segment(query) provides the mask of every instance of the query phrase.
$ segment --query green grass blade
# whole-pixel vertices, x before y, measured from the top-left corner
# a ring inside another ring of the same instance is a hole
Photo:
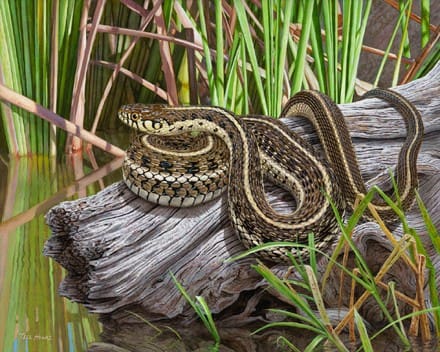
[[[250,25],[247,19],[246,12],[242,2],[244,0],[235,0],[234,3],[236,11],[238,21],[241,32],[247,51],[249,59],[252,69],[256,87],[260,102],[262,113],[267,116],[269,112],[260,72],[260,68],[258,63],[256,51],[254,45],[254,41],[251,35],[250,30]]]
[[[403,11],[400,11],[399,16],[397,20],[387,46],[384,53],[376,75],[376,77],[373,84],[374,87],[377,87],[380,78],[383,72],[384,66],[388,59],[388,55],[394,42],[397,33],[401,25],[402,21],[403,20],[409,4],[409,2],[407,2],[404,6]]]
[[[423,47],[427,45],[429,41],[430,37],[430,0],[421,0],[421,46]]]
[[[207,30],[207,24],[205,20],[204,6],[202,0],[198,0],[198,6],[200,14],[200,25],[202,37],[203,43],[202,41],[203,46],[204,56],[206,64],[206,71],[208,78],[208,84],[210,91],[211,100],[213,105],[218,105],[219,103],[216,81],[216,78],[214,72],[213,67],[208,39]]]
[[[393,281],[388,283],[389,291],[388,291],[390,296],[391,296],[396,316],[396,317],[399,321],[401,317],[399,307],[396,296],[395,291],[395,281],[394,283]],[[400,331],[402,331],[402,335],[406,338],[405,344],[409,344],[409,340],[408,340],[405,332],[405,328],[402,321],[400,321],[399,326]]]
[[[341,80],[339,101],[340,103],[344,102],[346,94],[347,74],[349,63],[349,50],[352,44],[350,40],[350,35],[353,31],[352,30],[352,9],[354,5],[352,0],[348,0],[343,2],[343,12],[342,10],[343,18],[342,46],[341,61]]]
[[[224,48],[223,33],[223,27],[222,16],[223,12],[221,0],[215,0],[215,21],[216,25],[215,29],[216,35],[216,81],[218,100],[218,104],[224,108],[224,85],[225,81],[224,74],[224,56],[223,52]]]
[[[226,80],[224,89],[226,97],[225,98],[225,103],[228,108],[232,111],[239,113],[241,109],[237,109],[237,105],[243,104],[239,96],[237,96],[239,88],[238,86],[240,81],[238,77],[240,73],[237,68],[240,60],[241,50],[241,44],[240,36],[236,35],[233,40],[232,46],[230,52],[230,56],[227,64],[225,78]]]
[[[282,102],[284,75],[286,65],[287,49],[288,41],[290,34],[290,20],[292,16],[293,10],[293,1],[288,1],[282,9],[280,3],[278,7],[278,12],[277,18],[281,19],[281,9],[284,19],[279,39],[277,38],[276,43],[278,43],[278,47],[275,51],[277,59],[275,61],[274,84],[276,85],[274,89],[274,100],[271,112],[271,116],[279,116],[281,112]]]
[[[416,194],[416,200],[426,227],[428,234],[435,249],[438,254],[440,254],[440,235],[429,214],[427,209],[422,200],[419,193],[417,191]]]
[[[309,318],[307,316],[296,313],[289,311],[286,310],[273,308],[274,309],[269,309],[270,312],[286,316],[286,317],[300,321],[301,321],[305,324],[309,325],[313,325],[313,321]]]
[[[257,334],[265,330],[272,328],[277,328],[281,327],[283,328],[287,327],[292,328],[297,328],[307,330],[313,332],[317,334],[322,334],[322,330],[321,330],[310,325],[301,323],[293,322],[275,322],[271,323],[268,323],[251,333],[253,334]]]
[[[240,39],[240,44],[241,52],[240,50],[241,66],[241,72],[243,79],[243,106],[242,111],[245,115],[249,113],[249,101],[248,82],[247,69],[246,65],[247,61],[246,50],[243,37],[240,33],[239,37]]]
[[[438,40],[438,36],[436,44],[433,44],[433,47],[428,56],[423,62],[421,66],[417,71],[414,77],[414,79],[416,79],[422,77],[432,70],[435,65],[440,61],[440,43]]]
[[[192,299],[183,286],[179,283],[174,275],[171,272],[170,274],[176,286],[183,296],[187,301],[199,317],[213,338],[215,343],[213,347],[214,350],[217,350],[220,343],[220,338],[211,313],[210,310],[203,297],[197,296],[196,297],[197,302]]]
[[[316,74],[319,84],[319,90],[324,93],[328,92],[328,81],[326,80],[325,61],[323,45],[323,41],[321,35],[321,27],[319,15],[318,6],[315,2],[314,15],[312,19],[312,29],[310,34],[310,38],[312,49],[312,53],[314,61],[314,70]],[[322,8],[323,6],[319,7]]]
[[[203,313],[205,325],[207,325],[208,329],[213,337],[215,342],[215,346],[216,344],[217,348],[220,342],[220,336],[217,329],[214,321],[209,307],[206,302],[204,298],[200,296],[196,296],[197,302]]]
[[[273,100],[274,96],[273,91],[273,84],[272,79],[274,71],[273,62],[273,56],[275,53],[275,41],[276,43],[274,32],[274,4],[273,0],[262,1],[262,20],[263,28],[264,54],[264,65],[266,74],[265,85],[264,84],[267,102],[267,108],[270,115],[273,110]]]
[[[318,335],[308,344],[304,351],[305,352],[313,352],[317,350],[319,345],[321,345],[325,338],[325,336],[319,335]],[[341,351],[345,351],[345,348],[344,350]]]
[[[374,352],[374,350],[371,344],[370,338],[369,338],[365,324],[362,318],[357,311],[356,309],[354,312],[354,318],[356,326],[357,326],[360,337],[361,343],[364,351],[367,352]]]
[[[313,11],[315,0],[309,0],[304,3],[304,20],[302,24],[302,28],[301,35],[298,46],[298,51],[295,60],[294,78],[291,89],[293,94],[300,91],[303,83],[304,75],[304,70],[307,51],[307,45],[310,37],[310,33],[312,25]]]
[[[286,338],[284,336],[280,336],[277,341],[277,343],[284,347],[284,346],[290,348],[291,351],[297,352],[301,352],[301,350],[299,349],[291,342]]]
[[[327,94],[336,102],[339,103],[339,97],[338,90],[339,92],[338,69],[338,34],[337,30],[338,22],[338,1],[334,0],[322,2],[322,8],[324,20],[324,28],[326,36],[326,48],[328,63],[328,76],[327,80],[328,86]]]
[[[408,29],[409,21],[412,19],[410,18],[413,5],[413,0],[407,0],[409,8],[409,10],[407,14],[408,23],[403,23],[402,25],[402,29],[403,37],[402,35],[403,52],[403,56],[410,58],[411,56],[409,37]],[[402,11],[406,4],[405,5],[404,1],[400,1],[399,4],[399,11]]]
[[[315,238],[312,232],[308,237],[308,245],[311,249],[310,251],[309,262],[314,274],[317,275],[318,266],[317,265],[315,239]]]
[[[403,56],[405,52],[405,48],[407,47],[408,29],[409,24],[410,20],[410,11],[407,11],[405,15],[405,19],[403,23],[402,24],[402,36],[397,57],[394,73],[393,72],[392,86],[396,86],[398,82],[400,69],[401,65],[402,56]],[[408,4],[409,10],[412,6],[412,0],[408,0],[409,4],[409,6]]]
[[[358,67],[362,46],[367,25],[369,17],[372,4],[372,0],[366,0],[365,6],[363,7],[361,2],[356,1],[355,22],[357,25],[357,27],[353,34],[352,53],[350,62],[347,85],[347,91],[345,97],[344,102],[351,102],[353,98]]]
[[[418,250],[425,255],[426,259],[426,265],[429,270],[428,275],[428,283],[431,300],[434,307],[439,307],[440,305],[439,292],[437,288],[436,274],[436,270],[431,258],[425,250],[421,240],[417,234],[413,232],[413,237],[415,238],[418,245]],[[418,192],[416,192],[416,197],[417,203],[421,213],[428,235],[435,250],[440,255],[440,237],[438,232]],[[436,323],[437,335],[440,336],[440,311],[436,311],[434,312]]]

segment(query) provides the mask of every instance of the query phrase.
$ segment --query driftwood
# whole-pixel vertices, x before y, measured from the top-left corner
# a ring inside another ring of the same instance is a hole
[[[205,205],[184,209],[167,208],[150,204],[136,196],[120,181],[93,196],[62,203],[48,211],[47,220],[53,234],[45,245],[44,254],[51,257],[67,269],[68,274],[59,288],[60,294],[83,304],[93,312],[102,313],[105,321],[118,322],[103,335],[114,341],[116,325],[120,329],[131,322],[140,322],[129,311],[135,311],[153,322],[175,318],[183,326],[194,323],[195,315],[176,287],[170,276],[171,271],[192,296],[199,295],[205,298],[224,334],[228,326],[240,327],[256,321],[278,319],[267,312],[265,308],[284,304],[252,268],[256,258],[250,257],[234,262],[224,262],[229,258],[242,252],[244,248],[230,227],[226,209],[226,195]],[[375,98],[340,106],[349,126],[364,178],[371,184],[379,183],[388,178],[388,172],[395,164],[399,150],[406,133],[401,117],[385,103]],[[419,192],[436,226],[440,223],[440,63],[425,77],[395,89],[407,98],[421,111],[425,127],[425,137],[418,160]],[[356,227],[353,238],[373,272],[377,271],[393,248],[375,223],[367,222]],[[415,297],[414,274],[399,260],[386,276],[396,282],[397,289],[411,297]],[[417,206],[406,214],[410,224],[420,234],[436,269],[437,285],[440,281],[440,260],[434,251]],[[338,307],[339,273],[334,270],[324,293],[325,304],[330,309]],[[316,145],[317,139],[310,125],[303,121],[282,119],[288,126]],[[367,301],[360,310],[364,318],[372,325],[383,323],[383,318],[373,301]],[[269,188],[268,197],[275,208],[281,210],[288,206],[284,192],[277,188]],[[342,289],[342,305],[347,308],[351,282],[347,279]],[[284,265],[267,263],[277,273],[282,276],[288,268]],[[244,339],[242,351],[252,351],[252,344]],[[402,226],[392,230],[398,240],[402,235]],[[321,258],[318,264],[324,269],[327,261]],[[403,313],[412,310],[402,304]],[[144,322],[141,327],[149,329]]]

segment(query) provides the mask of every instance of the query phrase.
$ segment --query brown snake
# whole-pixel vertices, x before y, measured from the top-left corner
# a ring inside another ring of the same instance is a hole
[[[362,179],[347,127],[339,108],[326,96],[313,90],[297,94],[289,100],[280,117],[304,116],[312,122],[323,145],[327,160],[320,158],[309,144],[277,120],[262,116],[239,117],[224,109],[215,107],[150,105],[136,104],[121,107],[118,115],[122,121],[136,130],[159,137],[171,136],[169,143],[172,147],[165,147],[168,160],[158,155],[156,162],[167,167],[155,171],[151,161],[142,162],[149,136],[138,137],[128,151],[123,169],[124,181],[138,195],[157,204],[175,206],[191,206],[215,198],[228,183],[228,206],[230,219],[235,230],[247,248],[269,242],[286,241],[297,242],[301,246],[272,248],[257,252],[261,257],[275,261],[287,261],[289,252],[296,257],[306,258],[310,252],[306,246],[309,234],[314,233],[317,250],[324,250],[339,236],[339,230],[328,197],[332,199],[339,211],[343,213],[347,202],[351,207],[356,198],[365,195],[366,189]],[[404,118],[407,136],[399,155],[396,171],[397,184],[403,209],[408,209],[414,201],[414,191],[417,186],[417,173],[416,162],[423,135],[423,125],[420,115],[413,105],[394,91],[377,89],[367,93],[364,97],[376,97],[388,102],[398,110]],[[266,177],[295,196],[296,209],[288,214],[281,214],[271,207],[266,198],[263,183]],[[209,141],[197,148],[179,151],[177,138],[191,138],[189,133],[198,131],[210,134],[212,148],[208,147]],[[200,166],[207,164],[192,159],[197,171],[191,174],[188,169],[175,167],[183,154],[211,161],[211,166],[220,167],[221,171]],[[396,217],[390,207],[381,201],[373,204],[385,221],[394,221]],[[213,162],[216,150],[222,155]],[[202,156],[202,149],[209,152],[209,156]]]

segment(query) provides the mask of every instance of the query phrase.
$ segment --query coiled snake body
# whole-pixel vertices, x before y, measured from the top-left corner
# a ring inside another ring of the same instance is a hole
[[[123,167],[123,178],[130,189],[143,198],[158,204],[179,207],[199,204],[219,196],[227,185],[229,214],[233,227],[247,248],[273,241],[288,241],[300,243],[299,247],[278,247],[257,252],[261,257],[274,261],[288,261],[287,253],[306,259],[309,254],[307,247],[300,244],[307,244],[309,232],[315,234],[315,245],[318,250],[325,250],[338,235],[338,229],[329,198],[342,213],[347,204],[352,207],[356,197],[364,195],[366,191],[360,172],[347,127],[339,108],[326,96],[313,90],[297,94],[289,100],[282,112],[281,117],[302,116],[308,118],[314,126],[323,145],[327,161],[319,157],[311,146],[277,120],[262,116],[239,117],[224,109],[215,107],[172,107],[164,105],[152,105],[134,104],[121,107],[118,116],[123,122],[146,135],[136,137],[129,149]],[[391,103],[403,116],[407,130],[407,137],[399,155],[396,171],[397,183],[403,208],[408,209],[414,200],[414,190],[417,185],[416,161],[423,134],[423,124],[419,113],[406,99],[392,91],[376,89],[367,93],[366,97],[377,97]],[[296,202],[296,209],[287,215],[276,212],[267,201],[263,184],[264,178],[268,178],[292,194]],[[390,207],[382,202],[375,202],[374,207],[385,220],[392,221],[396,217]],[[147,147],[153,154],[147,155]],[[203,133],[194,136],[195,131]]]

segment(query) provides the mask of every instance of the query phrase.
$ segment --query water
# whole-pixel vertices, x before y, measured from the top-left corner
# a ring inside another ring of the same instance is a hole
[[[80,305],[73,303],[57,294],[57,289],[65,273],[57,263],[42,255],[43,245],[51,233],[45,223],[44,215],[49,208],[62,201],[95,193],[105,186],[120,179],[122,175],[113,162],[113,172],[108,173],[106,169],[94,173],[91,161],[79,158],[57,162],[47,157],[34,157],[32,158],[9,159],[3,158],[0,162],[0,217],[3,221],[0,225],[0,351],[8,352],[17,351],[85,351],[89,343],[98,340],[101,329],[96,316],[90,314]]]

